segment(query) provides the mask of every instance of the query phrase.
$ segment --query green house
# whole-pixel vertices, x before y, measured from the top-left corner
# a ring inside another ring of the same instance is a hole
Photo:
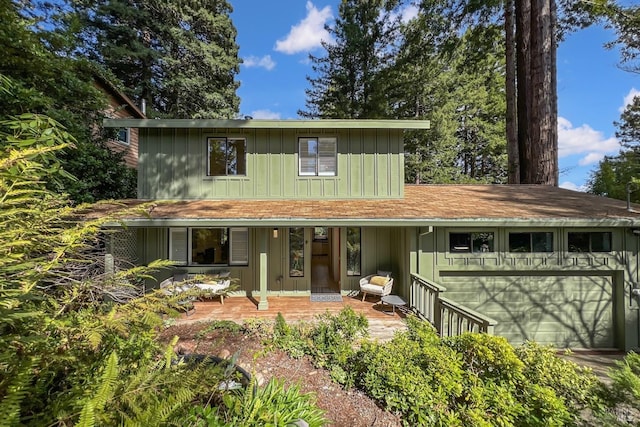
[[[408,129],[429,129],[425,121],[347,120],[279,121],[256,120],[105,120],[106,127],[139,128],[138,198],[155,204],[148,215],[127,219],[127,228],[116,236],[112,249],[114,256],[143,264],[162,257],[173,260],[178,268],[192,273],[228,270],[241,286],[232,296],[253,296],[259,301],[258,309],[268,308],[270,296],[304,296],[327,291],[354,296],[359,293],[360,279],[379,270],[391,271],[394,279],[393,291],[446,333],[477,329],[505,336],[515,344],[531,339],[559,347],[632,349],[639,347],[640,321],[638,314],[640,208],[615,200],[548,186],[470,185],[405,185],[403,132]],[[320,267],[326,272],[321,284],[316,272]]]

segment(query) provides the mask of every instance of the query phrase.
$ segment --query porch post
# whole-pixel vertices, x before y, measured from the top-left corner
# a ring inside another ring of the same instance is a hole
[[[267,254],[268,242],[268,229],[259,229],[259,246],[260,250],[259,261],[259,274],[260,296],[260,300],[258,304],[258,310],[268,310],[267,290],[268,280],[267,281],[268,269],[268,258]]]

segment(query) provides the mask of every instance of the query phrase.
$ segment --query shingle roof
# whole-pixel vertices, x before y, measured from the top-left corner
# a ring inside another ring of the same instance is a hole
[[[535,185],[405,185],[405,198],[399,199],[328,199],[316,200],[306,199],[284,200],[280,199],[258,200],[210,200],[154,201],[148,218],[137,217],[139,221],[160,223],[164,221],[181,220],[225,222],[242,222],[269,226],[309,222],[314,220],[318,224],[390,224],[399,225],[410,223],[425,225],[484,222],[504,223],[525,221],[538,224],[579,221],[602,225],[640,225],[640,206],[632,205],[633,211],[627,210],[626,202],[554,187]],[[126,205],[136,205],[143,201],[129,201]]]

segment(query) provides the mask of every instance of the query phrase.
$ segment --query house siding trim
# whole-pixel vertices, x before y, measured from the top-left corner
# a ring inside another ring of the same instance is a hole
[[[203,119],[105,119],[103,123],[105,127],[159,128],[195,128],[218,129],[320,129],[325,130],[332,129],[430,129],[430,122],[426,120],[333,120],[329,119],[317,120],[228,120]]]

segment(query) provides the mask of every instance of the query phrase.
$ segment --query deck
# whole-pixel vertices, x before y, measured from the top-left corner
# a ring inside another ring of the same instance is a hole
[[[380,340],[389,340],[396,331],[406,329],[404,320],[405,314],[397,310],[394,315],[390,315],[391,306],[378,304],[379,298],[369,297],[363,302],[359,297],[342,296],[342,302],[311,302],[309,296],[301,297],[286,297],[268,297],[269,306],[268,310],[257,310],[259,300],[251,297],[229,297],[224,299],[223,305],[218,298],[212,300],[195,302],[195,311],[188,315],[182,314],[177,323],[206,322],[216,320],[227,320],[234,321],[239,323],[246,319],[258,318],[274,320],[280,312],[288,323],[302,320],[311,321],[318,315],[328,312],[336,314],[349,305],[356,313],[361,313],[369,320],[369,332],[372,338]]]

